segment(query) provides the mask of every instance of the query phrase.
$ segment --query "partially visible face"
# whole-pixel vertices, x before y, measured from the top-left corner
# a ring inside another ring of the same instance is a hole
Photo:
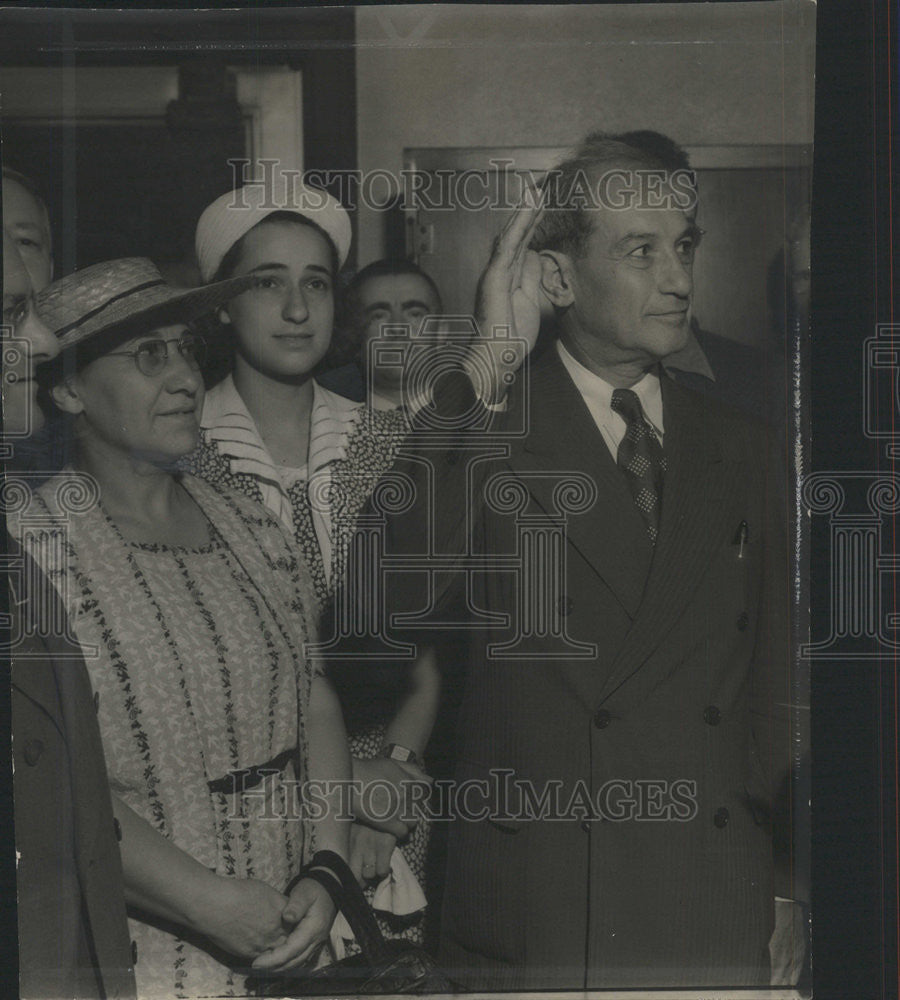
[[[51,243],[48,220],[44,209],[20,183],[12,179],[4,178],[2,184],[3,225],[4,231],[16,246],[30,276],[34,292],[39,292],[51,282],[52,274]]]
[[[326,354],[331,341],[334,313],[332,254],[326,238],[308,226],[288,221],[276,220],[258,224],[242,238],[240,255],[233,276],[256,274],[256,285],[231,301],[223,311],[223,318],[231,323],[235,335],[238,360],[268,377],[281,381],[291,381],[308,375]]]
[[[116,346],[114,350],[91,362],[69,380],[80,422],[79,430],[90,443],[150,462],[168,462],[188,453],[196,447],[204,392],[200,369],[181,356],[175,341],[188,331],[182,323],[155,329]],[[153,339],[168,340],[168,362],[160,374],[148,377],[138,370],[133,358],[124,353],[136,350],[141,343]]]
[[[5,434],[20,436],[38,429],[44,422],[44,415],[36,403],[37,384],[35,380],[35,370],[38,365],[54,359],[60,353],[57,339],[41,321],[35,309],[32,284],[29,274],[14,242],[4,231],[3,250],[3,357],[2,375],[3,425]]]
[[[439,313],[440,305],[430,283],[419,275],[411,274],[375,276],[365,281],[358,291],[358,302],[363,334],[361,349],[361,360],[364,370],[369,371],[369,363],[373,358],[372,341],[396,341],[395,346],[405,355],[409,345],[421,334],[424,318]],[[375,388],[397,388],[402,384],[403,364],[377,364],[377,352],[371,374]],[[409,338],[404,334],[408,328]]]
[[[568,334],[591,360],[601,367],[637,373],[685,346],[688,337],[692,288],[692,267],[699,234],[692,218],[679,209],[633,208],[617,211],[601,208],[594,210],[596,220],[583,257],[572,260],[574,302],[569,311]]]

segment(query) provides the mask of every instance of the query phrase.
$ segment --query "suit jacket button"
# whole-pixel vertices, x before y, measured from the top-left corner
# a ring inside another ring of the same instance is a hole
[[[588,835],[591,831],[591,823],[587,820],[583,820],[580,825],[581,830]]]
[[[42,741],[38,739],[35,739],[25,742],[23,754],[26,764],[33,766],[37,765],[44,751],[44,745]]]
[[[706,723],[711,726],[715,726],[719,724],[721,720],[721,713],[717,706],[711,705],[704,709],[703,714],[703,718]]]
[[[739,616],[737,620],[737,627],[739,631],[744,631],[748,628],[749,622],[749,617],[746,612],[742,612]]]
[[[131,953],[132,965],[137,965],[138,954],[137,943],[133,939],[131,942]]]
[[[604,729],[611,723],[611,715],[606,709],[599,709],[595,714],[593,720],[594,724],[597,729]]]
[[[724,807],[720,807],[715,814],[713,820],[715,826],[720,829],[724,829],[728,824],[730,817],[728,809]]]
[[[565,617],[571,614],[574,607],[574,602],[572,598],[566,595],[562,595],[558,601],[558,611],[561,616]]]

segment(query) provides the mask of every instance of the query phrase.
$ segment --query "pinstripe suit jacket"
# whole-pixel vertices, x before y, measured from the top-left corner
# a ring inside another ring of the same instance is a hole
[[[459,449],[415,447],[417,459],[400,465],[435,508],[429,525],[426,502],[388,520],[388,552],[479,553],[495,568],[469,574],[469,604],[479,622],[480,650],[470,664],[458,729],[458,781],[469,786],[463,817],[452,827],[439,957],[451,975],[472,989],[529,989],[768,983],[767,945],[773,922],[772,843],[769,814],[774,769],[787,762],[788,723],[777,707],[788,702],[788,567],[776,499],[770,495],[766,433],[716,402],[662,379],[668,470],[655,552],[616,463],[555,351],[548,351],[516,385],[494,428],[516,426],[524,411],[526,432],[499,457],[463,462],[472,435],[459,434]],[[424,579],[398,573],[387,589],[388,611],[423,607]],[[573,475],[594,484],[578,513],[560,514],[559,481]],[[447,412],[471,410],[471,392],[460,377],[438,398]],[[523,600],[523,577],[503,556],[535,552],[540,567]],[[543,546],[530,527],[556,523],[565,542]],[[540,803],[546,794],[559,795],[561,818]],[[484,627],[487,613],[509,615],[510,628],[497,619]],[[430,614],[440,620],[439,593]]]

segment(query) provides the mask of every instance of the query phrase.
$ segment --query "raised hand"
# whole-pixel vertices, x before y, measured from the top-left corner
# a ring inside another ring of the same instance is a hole
[[[527,248],[543,213],[538,192],[528,186],[522,204],[511,216],[495,241],[490,259],[480,278],[476,297],[475,316],[480,336],[473,345],[470,370],[477,394],[487,401],[502,399],[507,387],[506,376],[515,372],[535,343],[540,329],[541,265],[539,255]],[[501,331],[508,331],[508,337],[524,340],[526,345],[505,344]],[[486,377],[490,384],[484,385]]]

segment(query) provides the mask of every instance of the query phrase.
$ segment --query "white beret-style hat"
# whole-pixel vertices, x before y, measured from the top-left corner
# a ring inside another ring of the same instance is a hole
[[[285,185],[288,193],[275,193],[264,185],[251,183],[221,196],[205,209],[198,222],[195,239],[195,247],[203,282],[209,282],[213,279],[224,257],[231,247],[253,227],[275,212],[289,212],[315,223],[331,238],[337,250],[340,267],[344,264],[349,253],[351,241],[351,227],[349,215],[336,199],[325,191],[298,183]]]

